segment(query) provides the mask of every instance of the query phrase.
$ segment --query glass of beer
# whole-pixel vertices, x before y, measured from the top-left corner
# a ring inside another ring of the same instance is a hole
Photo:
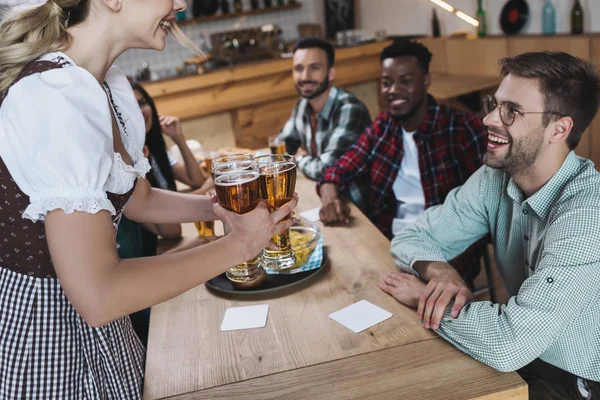
[[[197,222],[194,222],[198,235],[209,238],[215,238],[214,221],[201,221]],[[205,152],[204,158],[206,174],[211,174],[212,168],[212,160],[219,157],[219,152],[216,150],[209,150]]]
[[[214,173],[214,182],[219,204],[226,209],[239,214],[243,214],[252,211],[259,203],[261,199],[259,189],[259,173],[255,165],[250,168],[244,168],[240,165],[239,169],[222,173],[217,169]],[[258,254],[250,260],[249,260],[233,267],[225,273],[228,278],[238,289],[247,289],[256,287],[263,283],[266,278],[266,274],[260,263],[260,254]]]
[[[212,237],[214,238],[216,236],[215,234],[214,225],[214,221],[201,221],[199,222],[194,222],[194,224],[197,230],[198,235],[201,236],[209,238]]]
[[[211,150],[206,153],[204,160],[205,160],[205,165],[206,171],[209,175],[210,174],[212,170],[212,160],[219,157],[220,153],[216,150]]]
[[[293,156],[285,154],[273,155],[260,156],[255,158],[260,176],[259,181],[261,199],[266,200],[268,208],[272,212],[291,200],[295,191],[296,177],[297,172],[295,160]],[[273,236],[272,241],[278,246],[278,250],[264,249],[262,255],[263,266],[277,270],[286,270],[294,268],[296,259],[292,248],[288,229]]]
[[[212,167],[211,171],[214,179],[215,175],[215,171],[218,170],[220,174],[230,171],[234,171],[238,169],[245,169],[249,168],[255,164],[253,158],[252,154],[231,154],[229,155],[221,156],[216,158],[212,160]]]
[[[286,146],[284,141],[277,136],[273,136],[268,139],[268,144],[270,148],[271,154],[286,154]]]

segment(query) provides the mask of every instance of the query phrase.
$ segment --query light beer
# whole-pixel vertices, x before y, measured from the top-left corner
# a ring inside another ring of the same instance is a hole
[[[251,170],[255,169],[256,165],[254,161],[250,158],[249,160],[235,161],[214,161],[212,171],[213,179],[218,175],[228,174],[230,173],[247,170]]]
[[[199,222],[194,222],[197,232],[199,236],[208,237],[215,237],[214,221],[201,221]],[[212,160],[219,157],[219,152],[215,150],[210,150],[204,154],[206,154],[204,159],[206,172],[208,174],[212,174]]]
[[[277,137],[271,137],[273,138],[269,138],[269,146],[271,153],[275,155],[280,154],[286,154],[286,146],[284,141]]]
[[[272,212],[291,200],[295,190],[297,169],[292,157],[287,155],[271,155],[257,158],[260,175],[259,182],[261,198],[266,201],[268,208]],[[279,270],[285,270],[294,268],[295,264],[295,257],[292,247],[288,229],[273,236],[272,241],[279,247],[277,250],[265,249],[262,256],[263,263],[266,267]],[[283,219],[285,221],[289,216]]]
[[[199,236],[210,237],[215,236],[214,223],[214,221],[203,221],[199,222],[194,222],[194,224],[197,230],[197,232]]]
[[[204,158],[206,171],[209,175],[212,171],[212,161],[217,158],[219,158],[219,152],[215,150],[211,150],[206,153],[205,160]]]
[[[216,173],[214,180],[215,187],[218,199],[221,206],[230,211],[240,214],[244,214],[253,210],[260,203],[259,180],[259,173],[254,169],[250,170],[246,169],[222,174]],[[231,281],[238,284],[250,284],[250,282],[258,282],[262,283],[266,276],[264,269],[260,266],[259,255],[228,270],[226,274]]]

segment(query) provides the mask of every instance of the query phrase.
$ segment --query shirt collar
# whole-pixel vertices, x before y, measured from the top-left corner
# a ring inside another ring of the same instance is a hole
[[[511,177],[507,189],[508,196],[518,203],[526,202],[529,206],[537,215],[542,220],[547,219],[551,208],[553,206],[557,196],[568,182],[576,175],[580,168],[580,163],[578,158],[572,150],[563,163],[561,167],[543,187],[524,201],[524,196],[522,192]]]
[[[428,94],[427,97],[428,109],[424,118],[422,122],[416,132],[414,136],[415,140],[420,137],[426,138],[432,135],[439,115],[440,107],[434,97]],[[393,126],[397,127],[399,132],[402,133],[402,126],[397,119],[394,118],[388,110],[386,113],[386,118],[390,120]]]
[[[332,86],[329,92],[327,100],[323,108],[320,113],[316,116],[317,118],[321,117],[325,119],[325,120],[329,120],[333,111],[335,102],[337,98],[339,90],[336,87]],[[300,106],[302,111],[307,115],[313,112],[312,107],[307,99],[302,98]]]

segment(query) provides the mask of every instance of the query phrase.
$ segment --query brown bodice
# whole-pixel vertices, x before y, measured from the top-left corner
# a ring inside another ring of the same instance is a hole
[[[0,267],[31,276],[45,278],[55,278],[56,274],[51,260],[46,238],[44,221],[33,222],[22,217],[24,211],[29,204],[29,197],[21,191],[12,178],[2,158],[0,158]],[[29,65],[21,74],[13,84],[19,80],[29,75],[65,66],[64,60],[54,61],[37,61]],[[125,194],[118,194],[107,193],[108,198],[113,205],[116,211],[113,222],[116,227],[124,208],[135,188],[135,183],[133,188]],[[7,94],[8,90],[0,95],[0,107]]]

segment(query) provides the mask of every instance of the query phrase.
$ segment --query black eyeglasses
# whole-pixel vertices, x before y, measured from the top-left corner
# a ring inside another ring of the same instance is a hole
[[[517,115],[536,114],[551,114],[556,115],[562,117],[560,113],[550,111],[548,112],[526,112],[517,110],[511,103],[505,102],[499,104],[495,98],[489,95],[488,95],[483,98],[483,106],[485,114],[488,115],[493,112],[497,108],[499,108],[500,119],[504,125],[508,127],[513,124]]]

